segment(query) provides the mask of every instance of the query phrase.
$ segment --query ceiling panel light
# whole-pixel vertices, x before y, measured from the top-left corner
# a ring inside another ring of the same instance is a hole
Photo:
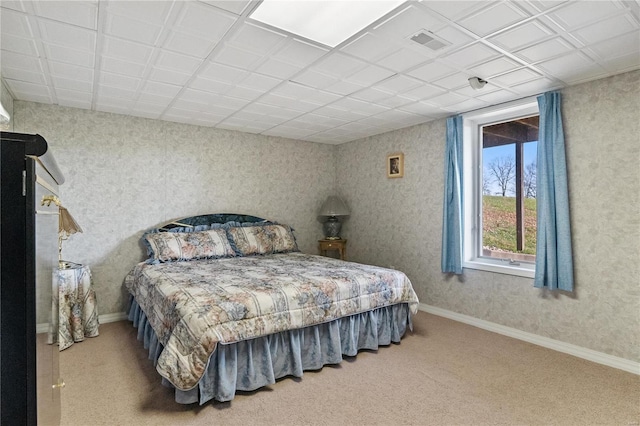
[[[251,15],[251,18],[269,25],[329,46],[334,47],[386,14],[405,1],[403,0],[365,1],[323,1],[311,0],[297,1],[275,0],[264,0]]]

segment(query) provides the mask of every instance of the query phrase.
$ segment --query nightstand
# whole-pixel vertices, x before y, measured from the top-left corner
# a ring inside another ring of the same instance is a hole
[[[321,256],[327,256],[327,252],[332,250],[337,251],[341,260],[346,260],[346,249],[347,239],[321,239],[323,240],[318,240],[319,244],[319,251]]]

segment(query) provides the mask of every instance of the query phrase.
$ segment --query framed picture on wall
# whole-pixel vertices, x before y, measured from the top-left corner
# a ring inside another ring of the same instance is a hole
[[[395,153],[387,156],[387,178],[402,178],[404,174],[404,153]]]

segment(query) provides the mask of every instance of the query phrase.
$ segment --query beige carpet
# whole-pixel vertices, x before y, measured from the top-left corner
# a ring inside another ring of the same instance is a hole
[[[638,425],[640,421],[640,377],[443,318],[420,312],[414,319],[414,332],[406,335],[401,343],[381,348],[376,352],[362,352],[356,357],[347,359],[337,366],[328,366],[317,372],[307,372],[302,379],[284,378],[273,385],[255,392],[238,394],[232,402],[185,406],[174,403],[172,391],[164,387],[136,336],[136,330],[126,321],[102,325],[99,336],[74,345],[60,354],[61,371],[67,385],[62,394],[62,425],[249,425],[257,424],[322,425],[408,424],[421,425],[540,424],[591,424]]]

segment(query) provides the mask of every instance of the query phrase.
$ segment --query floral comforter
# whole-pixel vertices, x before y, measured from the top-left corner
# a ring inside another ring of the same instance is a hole
[[[231,343],[292,329],[301,328],[390,305],[408,303],[413,314],[417,312],[418,300],[409,280],[404,273],[394,270],[299,253],[280,254],[164,263],[154,265],[140,263],[126,276],[125,285],[143,310],[164,348],[157,365],[158,372],[181,390],[194,388],[204,373],[210,356],[218,343]]]

